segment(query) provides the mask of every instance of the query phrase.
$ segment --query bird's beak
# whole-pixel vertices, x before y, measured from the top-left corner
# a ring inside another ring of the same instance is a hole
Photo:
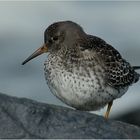
[[[23,66],[25,64],[36,57],[42,54],[47,52],[48,50],[48,48],[46,44],[45,44],[38,49],[24,61],[22,64]]]

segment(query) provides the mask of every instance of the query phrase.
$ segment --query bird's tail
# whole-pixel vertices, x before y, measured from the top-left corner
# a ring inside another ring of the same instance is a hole
[[[134,83],[135,83],[140,80],[140,73],[135,72],[135,74]],[[140,66],[133,66],[134,70],[139,70],[140,68]]]
[[[136,70],[140,69],[140,66],[133,66],[134,70]]]

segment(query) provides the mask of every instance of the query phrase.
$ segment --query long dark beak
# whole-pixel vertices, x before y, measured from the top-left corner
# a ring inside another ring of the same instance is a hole
[[[47,52],[48,50],[48,48],[46,44],[43,45],[43,46],[38,49],[24,61],[22,64],[23,66],[25,64],[36,57],[42,54]]]

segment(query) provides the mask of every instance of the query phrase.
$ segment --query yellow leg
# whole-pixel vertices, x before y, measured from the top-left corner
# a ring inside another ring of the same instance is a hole
[[[108,119],[109,115],[113,102],[114,101],[112,101],[108,103],[107,111],[106,112],[104,117],[106,118],[104,119]]]

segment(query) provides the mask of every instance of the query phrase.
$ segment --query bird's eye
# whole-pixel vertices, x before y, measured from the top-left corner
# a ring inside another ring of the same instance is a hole
[[[47,41],[50,43],[52,43],[52,39],[51,39]]]
[[[58,36],[54,36],[53,39],[55,41],[59,40],[58,39]]]

